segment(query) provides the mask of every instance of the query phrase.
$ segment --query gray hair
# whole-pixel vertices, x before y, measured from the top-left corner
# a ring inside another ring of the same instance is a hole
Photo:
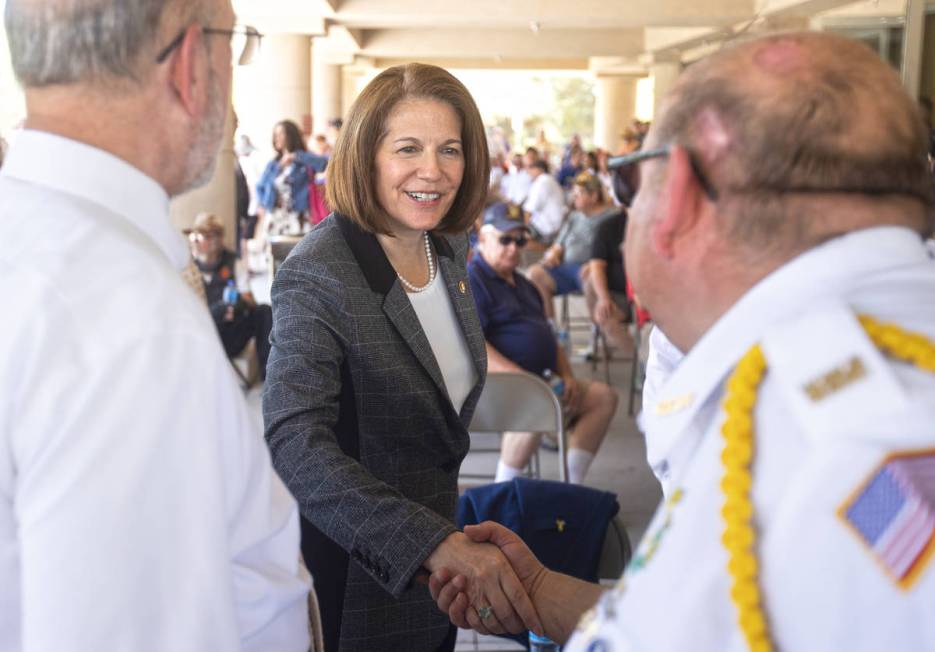
[[[168,6],[203,5],[199,2],[184,3],[173,0],[6,0],[5,21],[14,73],[23,87],[34,87],[109,79],[140,81],[140,57],[155,50],[154,40],[161,35],[160,25]]]

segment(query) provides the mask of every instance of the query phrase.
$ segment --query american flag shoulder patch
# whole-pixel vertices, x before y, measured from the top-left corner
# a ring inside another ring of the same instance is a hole
[[[839,515],[865,545],[890,577],[903,589],[909,589],[922,574],[935,554],[935,449],[893,454],[889,456],[839,509]]]

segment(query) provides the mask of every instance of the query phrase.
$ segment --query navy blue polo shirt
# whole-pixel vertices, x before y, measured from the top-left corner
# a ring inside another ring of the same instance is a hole
[[[503,355],[527,371],[539,375],[547,369],[557,371],[557,359],[556,342],[551,328],[545,317],[540,295],[533,284],[518,272],[514,273],[515,286],[498,276],[478,252],[473,258],[468,268],[469,278],[480,321],[486,340]]]

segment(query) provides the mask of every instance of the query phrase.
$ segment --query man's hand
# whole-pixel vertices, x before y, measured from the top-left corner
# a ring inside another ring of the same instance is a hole
[[[517,579],[521,582],[525,595],[532,597],[548,572],[520,538],[510,530],[494,522],[488,521],[477,525],[465,526],[465,536],[476,543],[491,543],[498,547],[509,563]],[[448,568],[433,573],[429,581],[430,592],[441,610],[447,613],[452,622],[459,627],[478,629],[472,621],[472,603],[467,594],[468,581],[464,576],[455,574]],[[541,635],[543,631],[537,615],[536,627],[527,627]]]
[[[244,292],[240,294],[241,298],[247,306],[248,308],[252,309],[256,308],[257,304],[255,298],[251,292]]]
[[[581,395],[580,388],[574,376],[569,373],[562,377],[564,385],[564,392],[562,398],[563,403],[567,411],[572,414],[577,413],[581,399]]]
[[[463,595],[458,604],[458,619],[455,624],[462,627],[469,627],[486,634],[519,633],[528,629],[539,632],[543,631],[539,618],[525,589],[508,560],[495,544],[475,541],[459,531],[448,536],[426,560],[425,567],[431,572],[436,583],[443,577],[445,583],[455,581],[456,592]],[[485,619],[480,617],[487,606],[493,610]],[[447,599],[446,606],[455,600],[456,595]]]
[[[594,313],[595,321],[600,323],[614,319],[620,320],[621,316],[620,311],[616,304],[610,299],[599,299],[594,308]]]
[[[553,268],[560,264],[562,256],[560,250],[554,245],[545,252],[540,262],[541,265],[547,268]]]

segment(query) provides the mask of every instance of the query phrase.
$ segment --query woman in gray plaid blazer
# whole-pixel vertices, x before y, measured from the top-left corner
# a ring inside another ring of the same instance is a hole
[[[328,199],[335,211],[297,246],[278,271],[273,287],[274,326],[264,401],[265,432],[276,468],[297,499],[303,516],[302,549],[320,601],[326,650],[382,650],[431,651],[454,649],[455,632],[446,615],[437,610],[423,579],[437,570],[467,577],[471,624],[483,632],[520,631],[539,622],[516,574],[496,547],[471,543],[453,524],[459,467],[470,445],[467,429],[486,374],[485,345],[466,275],[467,227],[483,207],[489,167],[483,124],[468,91],[448,72],[433,66],[411,64],[388,69],[369,83],[352,108],[337,143],[328,174]]]

